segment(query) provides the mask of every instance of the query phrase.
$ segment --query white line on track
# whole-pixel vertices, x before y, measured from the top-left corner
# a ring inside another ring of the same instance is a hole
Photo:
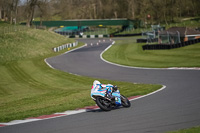
[[[137,98],[131,99],[130,101],[136,100],[142,98],[149,96],[156,93],[165,89],[166,87],[164,84],[163,87],[159,89],[158,90],[148,94],[141,96]]]
[[[71,52],[82,48],[88,45],[86,44],[82,46],[71,50],[61,54],[62,55],[66,54]],[[47,62],[47,58],[44,59],[45,62],[50,68],[55,69],[54,67]],[[60,55],[59,54],[59,56],[60,56]],[[51,58],[51,57],[50,56],[50,58]],[[76,73],[76,75],[77,75],[77,74]]]

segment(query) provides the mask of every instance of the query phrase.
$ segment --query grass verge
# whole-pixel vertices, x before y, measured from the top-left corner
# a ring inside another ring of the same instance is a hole
[[[141,67],[158,68],[179,67],[200,67],[200,59],[199,61],[200,55],[200,43],[180,48],[168,50],[142,50],[142,45],[145,45],[140,43],[136,43],[136,38],[128,38],[125,40],[116,41],[115,45],[114,45],[103,54],[103,58],[111,62],[113,62],[119,64],[130,66]]]
[[[93,100],[90,97],[90,90],[94,79],[89,77],[77,76],[57,70],[52,69],[47,66],[44,61],[45,58],[57,55],[65,51],[65,50],[58,53],[53,53],[52,48],[60,45],[75,41],[66,38],[57,34],[46,31],[41,30],[29,29],[25,30],[27,31],[19,31],[0,35],[0,82],[0,122],[8,122],[12,120],[28,118],[29,117],[38,117],[36,116],[51,114],[57,112],[61,112],[95,104]],[[161,88],[161,85],[134,84],[132,83],[112,81],[107,80],[99,79],[102,83],[107,83],[116,84],[121,87],[120,91],[126,96],[143,95],[151,92]],[[81,46],[82,44],[78,45]]]
[[[199,133],[200,131],[200,127],[192,127],[194,128],[180,130],[178,131],[166,132],[169,133]]]

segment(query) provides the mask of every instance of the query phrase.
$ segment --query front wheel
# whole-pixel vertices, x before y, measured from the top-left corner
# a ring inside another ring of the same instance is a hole
[[[127,108],[131,106],[131,103],[130,102],[125,96],[121,95],[121,98],[122,106]]]
[[[96,98],[96,102],[99,107],[103,110],[106,111],[110,111],[112,109],[111,102],[105,98],[104,97],[100,97],[100,96]]]

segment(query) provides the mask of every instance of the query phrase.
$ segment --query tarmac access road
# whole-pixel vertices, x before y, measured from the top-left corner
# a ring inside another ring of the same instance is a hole
[[[87,46],[65,54],[50,58],[46,60],[51,66],[57,69],[75,74],[87,76],[96,78],[100,78],[121,81],[126,81],[136,83],[161,84],[166,86],[165,89],[154,94],[131,102],[132,106],[129,108],[124,108],[113,110],[109,112],[104,112],[100,110],[62,117],[14,125],[2,127],[0,129],[0,133],[159,133],[181,129],[200,125],[200,70],[179,70],[157,69],[150,69],[128,68],[112,65],[101,60],[100,55],[104,49],[106,49],[112,42],[107,38],[104,43],[102,38],[100,43],[98,39],[81,39],[78,41],[82,41],[88,44]]]

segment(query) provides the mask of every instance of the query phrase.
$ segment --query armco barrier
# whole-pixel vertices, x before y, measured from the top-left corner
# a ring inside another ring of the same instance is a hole
[[[110,35],[106,35],[108,34],[104,35],[103,34],[99,35],[68,35],[68,34],[64,32],[56,31],[55,33],[66,36],[66,37],[71,38],[97,38],[110,37]]]
[[[141,33],[136,33],[134,34],[118,34],[120,35],[112,34],[109,36],[113,37],[124,37],[137,36],[141,36],[143,34]]]
[[[83,36],[79,35],[71,35],[67,37],[72,38],[97,38],[110,37],[109,35],[81,35]]]
[[[143,38],[141,39],[137,39],[137,43],[141,43],[152,42],[158,42],[158,38],[154,38],[148,39],[144,38],[146,39]]]
[[[147,41],[147,39],[137,39],[137,43],[146,43]]]
[[[177,48],[187,46],[193,44],[200,43],[200,37],[199,39],[191,40],[185,42],[174,44],[154,44],[148,45],[150,44],[144,45],[142,46],[143,50],[155,50],[170,49]]]
[[[104,34],[100,35],[68,35],[68,34],[64,32],[56,31],[57,34],[58,32],[58,34],[66,36],[70,38],[96,38],[111,37],[126,37],[137,36],[141,36],[142,34],[142,33],[128,34],[123,34],[115,35],[116,34],[107,35],[109,34],[103,35]]]
[[[78,45],[78,40],[77,42],[65,44],[54,48],[53,49],[54,52],[58,52],[64,49],[74,47]]]

